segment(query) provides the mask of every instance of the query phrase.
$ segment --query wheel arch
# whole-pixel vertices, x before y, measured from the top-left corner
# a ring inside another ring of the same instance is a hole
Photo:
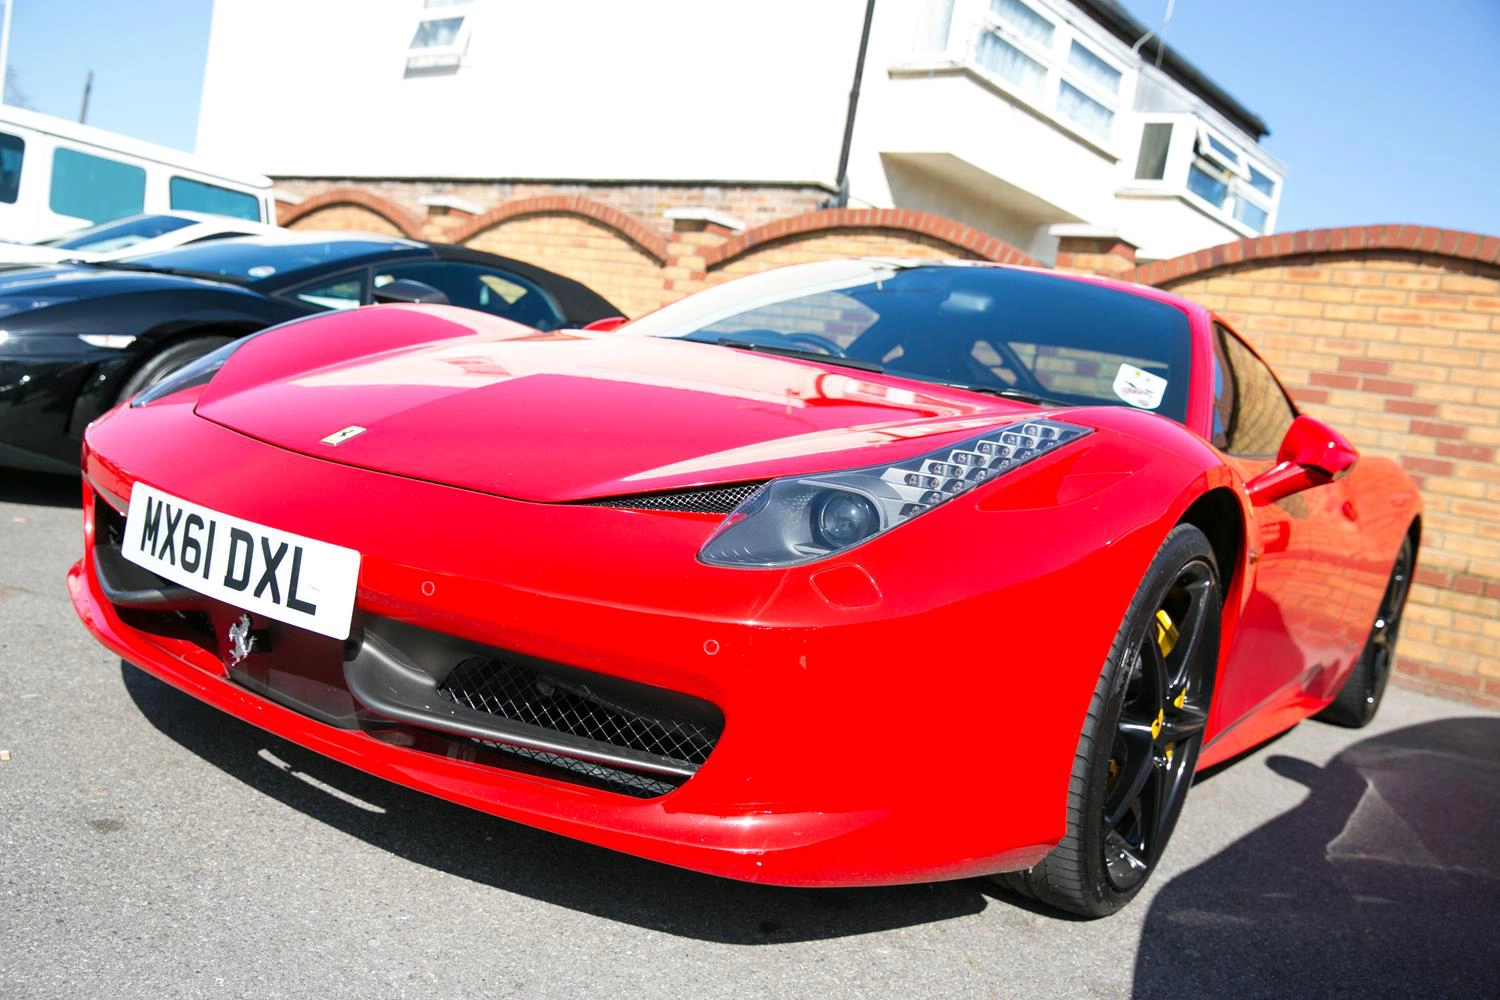
[[[1224,485],[1209,490],[1192,502],[1179,519],[1178,524],[1187,523],[1198,527],[1208,538],[1219,567],[1221,594],[1227,596],[1240,580],[1239,564],[1246,537],[1245,521],[1241,504],[1233,490]]]

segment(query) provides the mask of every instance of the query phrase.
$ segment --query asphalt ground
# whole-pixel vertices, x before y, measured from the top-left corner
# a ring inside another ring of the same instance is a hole
[[[0,997],[895,997],[1351,997],[1497,995],[1500,873],[1500,716],[1394,689],[1374,726],[1354,732],[1311,722],[1196,783],[1164,864],[1138,899],[1121,914],[1098,922],[1058,918],[976,880],[885,889],[805,891],[749,886],[660,866],[484,816],[366,776],[228,718],[121,662],[90,639],[72,613],[63,576],[81,548],[76,482],[0,471],[0,751],[0,925]],[[979,784],[974,795],[1004,795],[1003,787]]]

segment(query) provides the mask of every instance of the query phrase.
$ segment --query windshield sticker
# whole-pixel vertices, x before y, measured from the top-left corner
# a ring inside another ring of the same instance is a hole
[[[1144,409],[1156,409],[1160,404],[1168,384],[1167,380],[1156,375],[1128,364],[1121,364],[1113,383],[1113,390],[1118,397],[1133,406]]]

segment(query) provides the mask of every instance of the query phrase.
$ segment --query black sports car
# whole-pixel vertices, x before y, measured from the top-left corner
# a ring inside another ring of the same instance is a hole
[[[578,282],[528,264],[464,248],[370,235],[309,233],[304,236],[218,240],[104,264],[71,263],[0,270],[0,465],[39,471],[77,472],[81,435],[88,423],[148,384],[237,337],[277,323],[318,312],[439,292],[450,304],[482,310],[547,331],[621,315],[609,302]]]

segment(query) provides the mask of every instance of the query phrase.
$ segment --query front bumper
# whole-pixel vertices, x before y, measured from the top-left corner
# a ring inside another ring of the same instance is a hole
[[[170,435],[151,432],[176,406],[131,411],[129,436],[111,419],[91,430],[84,471],[98,488],[127,499],[138,470],[164,470],[147,481],[175,495],[298,533],[362,549],[357,613],[684,694],[722,709],[724,730],[710,757],[680,788],[646,799],[426,743],[321,721],[235,681],[220,655],[200,643],[136,627],[104,596],[94,555],[95,493],[85,488],[85,556],[68,575],[81,620],[105,645],[153,675],[245,721],[361,770],[475,809],[624,852],[708,873],[771,884],[833,886],[929,881],[1025,868],[1039,860],[1064,833],[1066,784],[1084,710],[1113,631],[1054,606],[1059,573],[1096,574],[1063,540],[1049,548],[1062,568],[979,559],[968,573],[930,572],[932,547],[947,545],[938,517],[921,519],[835,563],[782,571],[718,570],[691,559],[716,522],[704,516],[518,502],[346,467],[273,448],[199,419],[175,420]],[[1038,512],[1012,511],[1010,528],[1025,536]]]
[[[119,351],[90,348],[72,337],[34,337],[21,344],[12,341],[0,349],[0,466],[50,473],[75,474],[83,427],[111,406],[121,378],[134,361],[133,356]]]

